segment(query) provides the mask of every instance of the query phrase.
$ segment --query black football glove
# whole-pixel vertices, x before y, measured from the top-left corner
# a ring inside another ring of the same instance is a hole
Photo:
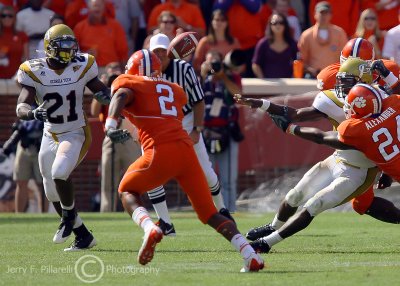
[[[44,122],[48,120],[47,109],[44,108],[44,106],[46,102],[43,102],[42,104],[35,109],[30,111],[29,110],[28,117],[33,120],[34,119],[39,120]]]
[[[384,173],[383,172],[378,182],[378,189],[384,189],[390,187],[392,185],[393,179],[388,175]]]
[[[272,120],[278,128],[280,128],[283,132],[287,132],[286,131],[291,122],[287,117],[280,115],[269,114]]]
[[[131,137],[131,135],[129,131],[125,129],[120,129],[110,128],[106,130],[106,134],[110,139],[113,143],[123,143],[130,139]]]
[[[381,77],[385,78],[390,74],[390,70],[385,66],[382,60],[376,60],[372,63],[371,67],[371,71],[376,71]]]
[[[107,90],[105,90],[99,91],[94,94],[94,99],[96,99],[100,104],[105,105],[109,105],[111,100],[110,91],[108,88]]]

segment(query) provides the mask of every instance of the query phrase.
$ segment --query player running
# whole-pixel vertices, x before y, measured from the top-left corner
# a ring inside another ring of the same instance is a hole
[[[75,237],[73,244],[64,251],[71,251],[92,248],[97,242],[85,226],[76,211],[74,195],[70,174],[84,158],[91,143],[91,133],[83,109],[83,99],[85,86],[95,93],[95,98],[104,105],[110,102],[109,89],[97,78],[98,72],[97,65],[93,56],[85,53],[78,53],[78,44],[72,30],[66,25],[60,24],[52,27],[45,33],[44,42],[46,57],[27,61],[20,65],[18,73],[18,81],[22,87],[18,100],[16,111],[18,118],[25,120],[39,119],[44,122],[44,131],[39,154],[39,165],[47,198],[54,206],[61,219],[61,223],[53,239],[53,243],[64,243],[74,231]],[[40,107],[32,110],[31,106],[36,101]]]
[[[242,271],[258,271],[264,267],[263,261],[238,231],[234,222],[220,214],[214,206],[205,176],[202,170],[193,147],[193,143],[188,134],[182,127],[182,121],[183,115],[182,108],[187,102],[186,95],[181,87],[161,78],[161,63],[156,55],[148,50],[141,50],[134,53],[128,61],[125,74],[119,76],[112,84],[112,91],[113,95],[109,109],[109,116],[106,121],[106,133],[113,142],[123,142],[130,136],[128,131],[117,129],[117,118],[122,114],[137,127],[143,154],[128,169],[122,179],[118,190],[123,206],[136,224],[143,228],[144,232],[143,243],[138,254],[138,262],[144,265],[152,260],[155,250],[156,244],[160,242],[163,236],[162,230],[154,224],[141,202],[140,195],[156,187],[165,183],[172,178],[176,179],[189,198],[195,211],[202,222],[209,225],[231,242],[243,257],[245,264]]]

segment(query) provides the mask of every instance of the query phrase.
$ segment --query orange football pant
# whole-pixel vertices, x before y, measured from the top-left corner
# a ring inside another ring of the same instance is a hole
[[[368,210],[371,205],[374,198],[374,194],[373,187],[372,185],[366,192],[361,195],[357,197],[352,200],[352,206],[354,210],[358,213],[362,215]]]
[[[195,152],[193,146],[182,140],[164,143],[145,150],[142,156],[132,163],[124,175],[119,186],[118,192],[125,192],[142,194],[164,184],[171,179],[176,179],[179,184],[187,195],[200,220],[205,224],[217,211],[213,203],[210,191],[203,171],[199,163]]]

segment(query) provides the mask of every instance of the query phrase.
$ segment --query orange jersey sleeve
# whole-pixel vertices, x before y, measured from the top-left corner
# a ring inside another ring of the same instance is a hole
[[[319,74],[317,76],[317,85],[318,89],[323,90],[334,89],[334,88],[336,81],[336,75],[340,67],[340,63],[338,62],[339,63],[332,64],[328,66],[321,70]]]
[[[344,143],[353,146],[365,154],[371,160],[376,163],[380,169],[398,181],[400,180],[400,142],[398,133],[400,129],[400,95],[392,95],[384,100],[383,105],[383,110],[380,116],[376,118],[354,119],[347,120],[338,126],[339,140]]]
[[[167,81],[161,78],[154,78],[122,74],[112,83],[112,93],[114,94],[119,88],[129,88],[133,93],[133,101],[123,109],[123,115],[133,124],[137,127],[140,141],[144,149],[150,148],[154,145],[169,142],[176,140],[184,140],[191,144],[191,141],[186,131],[183,130],[182,125],[183,114],[182,109],[187,102],[187,98],[182,88],[176,84]]]

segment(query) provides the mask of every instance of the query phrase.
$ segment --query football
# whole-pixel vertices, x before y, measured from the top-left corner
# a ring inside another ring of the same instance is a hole
[[[195,32],[186,32],[176,36],[171,42],[168,48],[167,53],[168,57],[172,59],[181,59],[185,58],[193,53],[197,47],[198,41],[196,37],[197,33]]]

